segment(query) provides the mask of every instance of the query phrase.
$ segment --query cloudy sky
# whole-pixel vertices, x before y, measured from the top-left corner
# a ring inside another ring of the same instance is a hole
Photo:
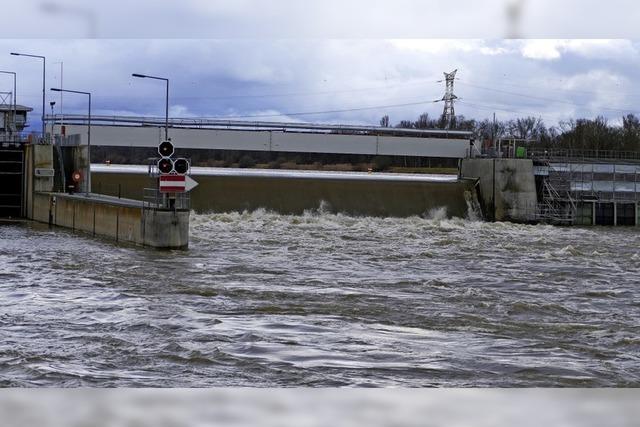
[[[458,1],[455,10],[444,2],[401,0],[391,3],[378,0],[309,1],[185,0],[180,6],[150,7],[149,1],[96,3],[91,7],[74,0],[28,0],[19,8],[8,8],[8,15],[29,16],[29,20],[9,19],[0,34],[0,69],[18,72],[18,102],[35,108],[32,123],[36,129],[41,106],[41,61],[8,55],[13,51],[47,56],[47,104],[57,100],[55,113],[60,113],[60,97],[48,89],[60,85],[62,61],[65,88],[93,92],[95,114],[163,116],[165,90],[161,82],[131,78],[131,72],[155,75],[171,79],[170,114],[174,117],[218,117],[256,120],[375,124],[387,113],[393,124],[426,112],[435,118],[441,114],[445,71],[459,70],[455,84],[456,113],[479,120],[495,114],[500,119],[529,115],[541,117],[548,125],[572,118],[604,116],[615,122],[625,113],[640,113],[640,83],[637,78],[640,62],[640,37],[628,30],[630,20],[634,22],[640,8],[631,8],[615,21],[599,19],[603,2],[565,0],[561,1],[489,0],[483,10],[476,2]],[[67,113],[85,113],[87,103],[81,96],[65,95],[62,109]],[[12,90],[11,76],[0,74],[0,92]],[[590,26],[590,34],[574,24],[590,20],[604,25]],[[538,39],[503,39],[513,35],[546,37]],[[583,38],[598,36],[627,38]]]

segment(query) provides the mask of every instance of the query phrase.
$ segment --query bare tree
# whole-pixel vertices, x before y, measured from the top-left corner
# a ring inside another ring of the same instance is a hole
[[[415,127],[419,129],[424,129],[433,128],[434,126],[433,122],[429,117],[428,113],[424,113],[420,115],[418,119],[415,123]]]
[[[510,120],[507,124],[508,133],[514,138],[521,139],[539,139],[544,129],[544,125],[541,118],[530,117],[518,118],[514,120]]]
[[[414,127],[414,123],[412,121],[408,120],[402,120],[395,126],[398,128],[412,128]]]

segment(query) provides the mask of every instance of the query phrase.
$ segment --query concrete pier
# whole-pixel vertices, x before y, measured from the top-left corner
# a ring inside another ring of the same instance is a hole
[[[461,176],[465,178],[479,179],[479,193],[481,205],[486,218],[498,221],[531,222],[536,220],[537,193],[532,161],[528,159],[463,159],[461,165]]]
[[[33,220],[110,239],[119,242],[125,242],[157,248],[176,249],[188,248],[189,232],[189,211],[145,209],[141,201],[126,199],[119,199],[115,197],[93,194],[88,197],[84,194],[46,193],[35,193],[33,199]]]
[[[26,216],[30,219],[54,226],[58,226],[118,241],[161,249],[183,249],[188,247],[189,239],[189,207],[167,208],[157,203],[85,192],[71,194],[54,191],[54,157],[51,145],[31,145],[26,147],[25,188],[26,192],[25,205]]]

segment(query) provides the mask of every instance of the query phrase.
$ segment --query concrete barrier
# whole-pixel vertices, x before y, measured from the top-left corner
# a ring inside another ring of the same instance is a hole
[[[528,159],[463,159],[461,165],[461,176],[465,178],[478,179],[479,183],[480,203],[486,218],[498,221],[505,221],[526,222],[535,221],[535,210],[537,203],[537,195],[532,161]]]
[[[141,201],[118,199],[107,196],[93,194],[88,198],[83,194],[43,193],[33,193],[33,220],[82,232],[95,236],[99,236],[119,242],[124,242],[157,248],[179,249],[188,247],[189,233],[189,211],[181,211],[150,209],[144,209]]]

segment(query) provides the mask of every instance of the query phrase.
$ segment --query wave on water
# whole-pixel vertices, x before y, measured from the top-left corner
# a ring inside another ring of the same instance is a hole
[[[29,385],[176,386],[264,385],[269,386],[333,385],[418,386],[638,386],[637,350],[637,320],[640,316],[637,294],[640,255],[636,229],[577,228],[475,221],[470,218],[448,218],[444,208],[407,218],[345,215],[322,203],[317,209],[298,215],[283,215],[263,209],[243,212],[192,214],[190,250],[165,252],[121,246],[60,231],[13,227],[0,229],[0,269],[4,285],[0,289],[0,322],[5,339],[0,344],[0,383]]]
[[[441,206],[443,207],[439,207],[431,209],[426,215],[426,219],[431,220],[442,220],[447,219],[447,207],[445,206]]]

